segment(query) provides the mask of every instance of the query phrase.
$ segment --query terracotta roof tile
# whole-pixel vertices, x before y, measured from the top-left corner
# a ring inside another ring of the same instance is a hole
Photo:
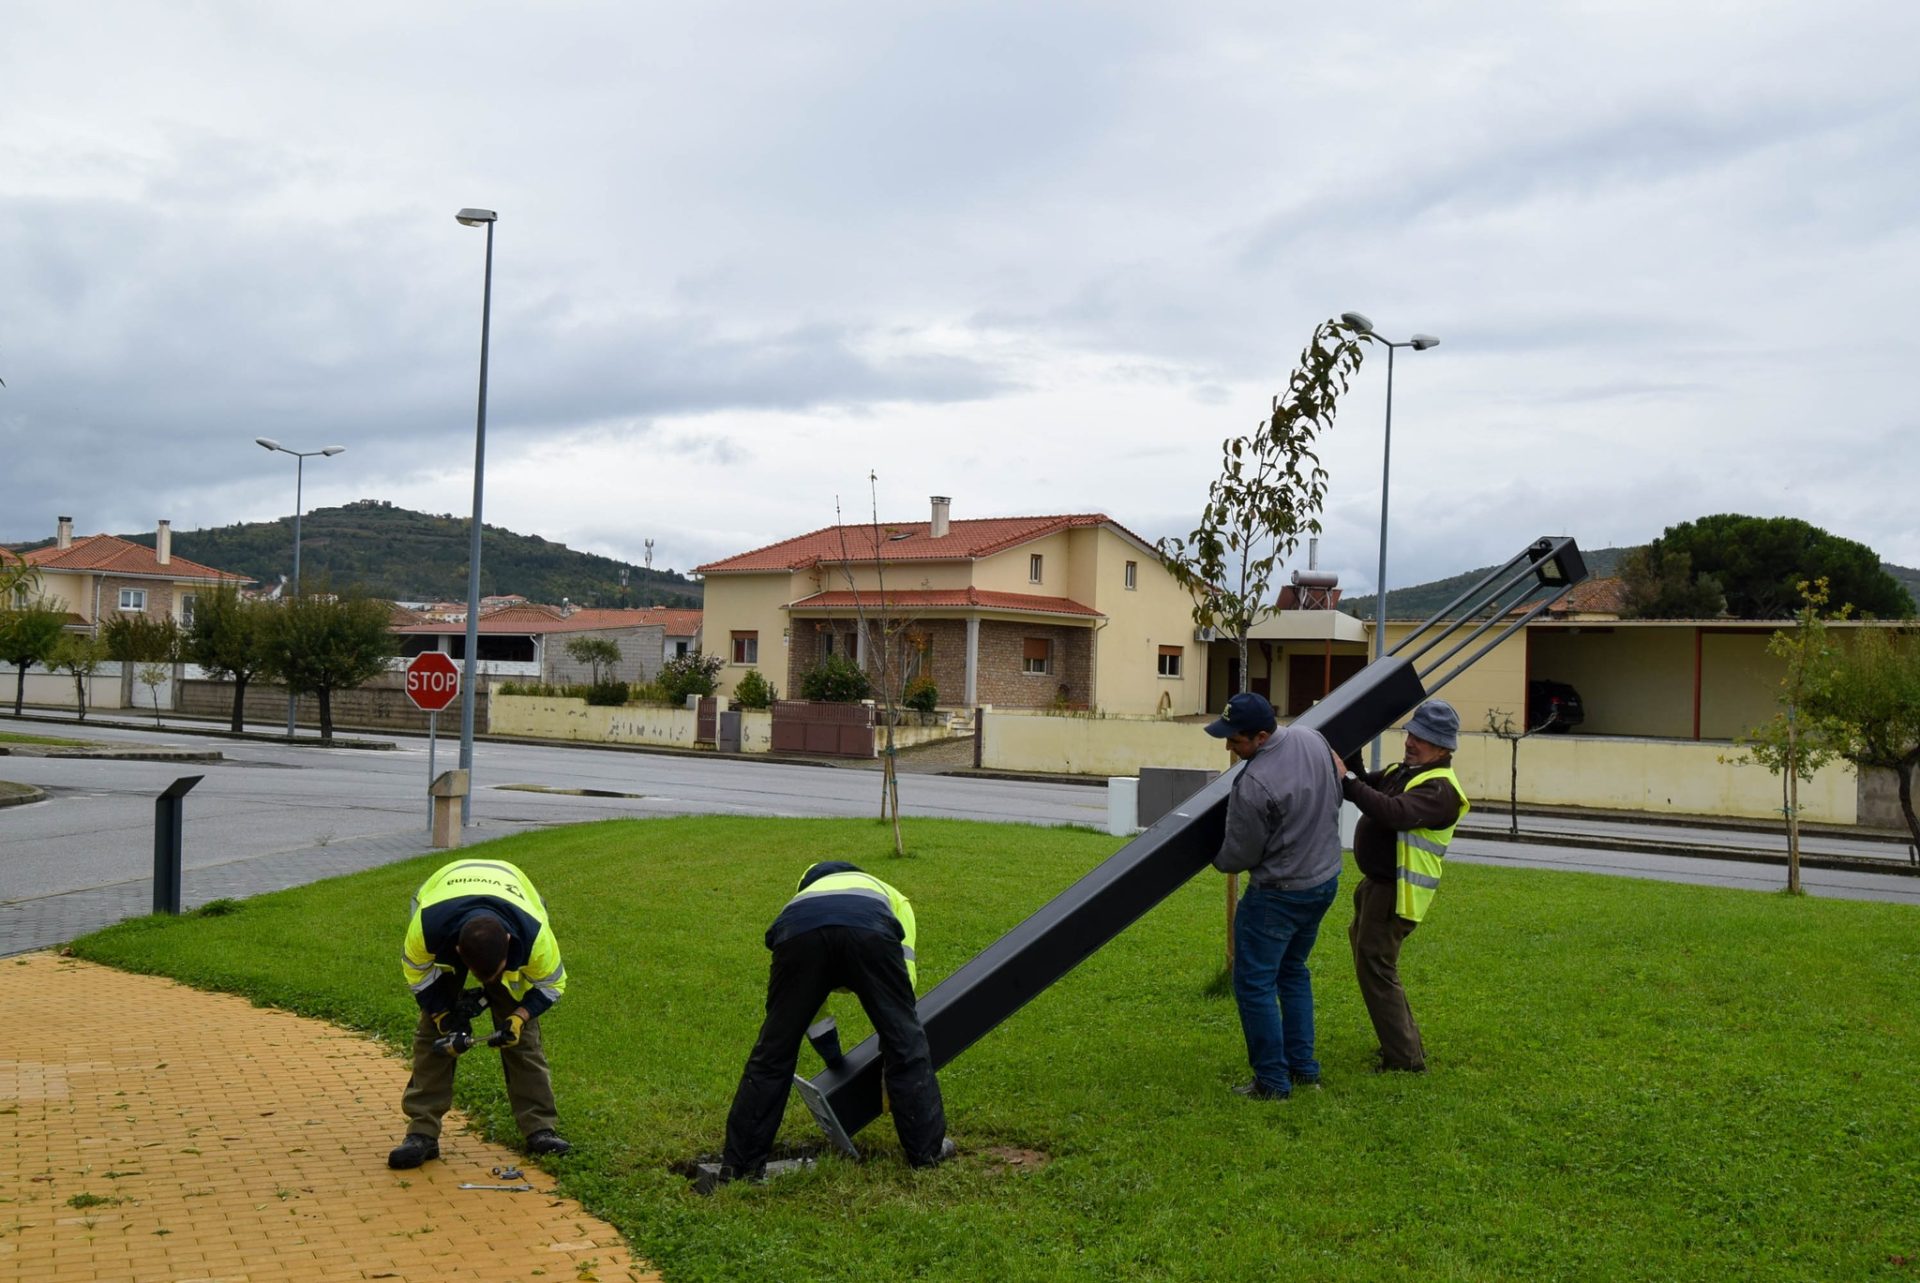
[[[884,603],[889,612],[904,608],[995,609],[1101,618],[1101,612],[1066,598],[966,589],[890,591],[884,594]],[[852,611],[855,607],[855,595],[850,590],[818,593],[788,604],[790,610],[834,609]],[[877,609],[883,600],[880,593],[863,593],[858,597],[862,606]]]
[[[249,577],[208,567],[176,555],[164,566],[158,562],[156,550],[112,535],[100,534],[74,540],[67,549],[51,545],[21,554],[27,562],[51,571],[96,572],[188,580],[226,581],[238,584],[255,582]]]
[[[797,570],[821,562],[964,560],[981,558],[1061,530],[1111,525],[1145,547],[1153,546],[1102,513],[1049,516],[992,518],[951,521],[947,535],[934,539],[929,521],[880,523],[880,540],[876,541],[872,523],[828,527],[694,568],[701,574]]]
[[[499,635],[561,634],[647,626],[665,626],[668,621],[661,616],[692,616],[696,628],[701,611],[670,611],[659,608],[616,609],[612,608],[585,608],[564,615],[558,607],[536,604],[508,606],[481,614],[476,630],[478,634]],[[403,634],[459,634],[465,631],[464,620],[419,623],[395,627],[393,631]],[[686,633],[674,634],[671,628],[665,628],[669,635],[691,635],[691,629]],[[674,622],[684,624],[684,618]]]

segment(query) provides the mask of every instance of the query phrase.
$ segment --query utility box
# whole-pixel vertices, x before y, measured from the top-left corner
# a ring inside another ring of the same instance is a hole
[[[431,783],[430,790],[432,805],[432,846],[436,848],[450,848],[460,846],[462,838],[461,818],[462,802],[470,792],[470,773],[463,769],[454,769],[442,773]]]
[[[1139,780],[1134,777],[1109,777],[1107,798],[1108,806],[1107,830],[1110,835],[1130,837],[1141,830],[1138,822],[1139,808]]]
[[[1175,809],[1217,776],[1218,772],[1201,769],[1141,767],[1138,791],[1138,823],[1143,827],[1149,827]]]

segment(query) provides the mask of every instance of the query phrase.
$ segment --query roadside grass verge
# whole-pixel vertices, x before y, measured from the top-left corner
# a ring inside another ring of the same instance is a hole
[[[919,820],[908,825],[915,856],[892,859],[885,828],[871,822],[701,818],[604,822],[503,839],[465,852],[509,858],[527,870],[552,906],[569,971],[568,997],[543,1024],[572,1157],[554,1163],[565,1190],[617,1225],[671,1280],[882,1279],[1866,1279],[1919,1277],[1920,1170],[1915,1121],[1920,914],[1908,906],[1817,900],[1556,872],[1456,865],[1402,964],[1433,1064],[1426,1076],[1371,1075],[1372,1040],[1346,949],[1347,891],[1329,915],[1314,957],[1325,1090],[1271,1105],[1228,1093],[1247,1074],[1233,1002],[1203,996],[1220,958],[1220,880],[1204,874],[940,1073],[961,1161],[927,1174],[906,1170],[886,1119],[863,1131],[864,1166],[829,1157],[807,1172],[701,1199],[668,1166],[718,1149],[728,1102],[762,1014],[767,957],[761,935],[812,858],[849,857],[902,888],[916,904],[923,992],[1119,845],[1088,831]],[[405,1047],[414,1016],[396,961],[409,898],[439,855],[247,901],[223,916],[135,920],[75,942],[79,955],[336,1020]],[[496,1139],[517,1140],[497,1074],[478,1051],[459,1077],[459,1100]],[[401,1125],[396,1075],[393,1132],[361,1139],[374,1198]],[[811,1150],[819,1136],[796,1097],[781,1141]],[[867,1032],[854,1001],[834,999],[848,1046]],[[1036,1170],[991,1156],[992,1147],[1039,1151],[1051,1159]]]
[[[0,732],[0,745],[17,744],[58,747],[90,747],[96,742],[13,732]]]

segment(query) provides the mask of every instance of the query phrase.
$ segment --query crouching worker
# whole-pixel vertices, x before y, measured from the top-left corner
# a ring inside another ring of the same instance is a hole
[[[452,862],[432,874],[418,890],[403,947],[403,974],[421,1009],[414,1042],[412,1074],[401,1103],[409,1125],[402,1143],[388,1155],[389,1167],[408,1170],[438,1156],[442,1116],[451,1105],[457,1057],[476,1045],[469,1021],[483,1009],[490,1009],[494,1031],[484,1045],[499,1049],[509,1102],[531,1155],[565,1155],[571,1146],[557,1134],[557,1112],[539,1030],[539,1017],[559,1000],[565,989],[565,971],[546,907],[525,873],[505,861],[470,859]],[[469,973],[480,984],[476,990],[464,989]]]
[[[767,930],[765,941],[772,954],[764,1021],[737,1088],[727,1122],[721,1180],[761,1178],[791,1090],[800,1044],[809,1024],[834,989],[853,991],[877,1033],[884,1061],[884,1081],[899,1138],[909,1165],[929,1168],[955,1155],[955,1145],[947,1139],[943,1103],[915,1000],[915,918],[909,901],[898,890],[845,861],[825,861],[810,866],[800,880],[797,892]]]

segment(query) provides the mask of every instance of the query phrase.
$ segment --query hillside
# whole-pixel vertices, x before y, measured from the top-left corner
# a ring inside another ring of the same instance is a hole
[[[1399,619],[1429,617],[1494,568],[1484,567],[1444,579],[1390,591],[1387,604],[1389,617]],[[1592,577],[1602,577],[1616,573],[1620,561],[1632,548],[1581,549]],[[1905,587],[1916,603],[1920,603],[1920,570],[1883,562],[1883,569]],[[1375,610],[1373,594],[1342,598],[1339,608],[1361,618],[1372,619]]]
[[[301,522],[303,583],[356,588],[387,599],[464,601],[467,594],[469,534],[466,519],[365,502],[307,512]],[[483,525],[481,595],[519,594],[537,602],[613,607],[655,605],[698,608],[702,600],[701,585],[672,571],[647,570],[530,535]],[[288,519],[174,533],[172,546],[176,555],[224,570],[247,574],[266,586],[291,573],[293,521]],[[149,532],[122,536],[151,547],[156,536]],[[629,569],[627,587],[622,588],[620,571]]]

